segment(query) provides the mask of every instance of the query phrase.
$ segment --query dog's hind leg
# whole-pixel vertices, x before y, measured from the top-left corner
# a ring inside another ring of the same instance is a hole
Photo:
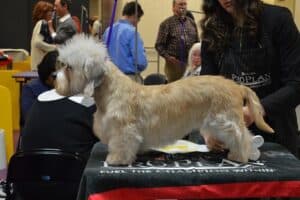
[[[137,152],[138,153],[140,145],[142,141],[142,137],[136,134],[125,132],[122,133],[116,134],[111,137],[110,138],[108,144],[108,154],[106,160],[106,162],[110,165],[127,165],[132,164],[135,160]]]
[[[249,131],[246,127],[236,127],[232,132],[236,131],[236,137],[231,142],[233,143],[227,143],[229,151],[228,155],[228,159],[238,161],[244,163],[248,162],[251,152],[252,138],[251,140],[252,137]]]
[[[207,117],[201,129],[201,133],[208,133],[219,140],[224,143],[225,147],[229,149],[228,159],[245,163],[247,162],[249,157],[250,151],[251,140],[250,133],[247,128],[242,126],[242,125],[237,123],[236,120],[232,119],[226,114],[218,114],[215,116],[211,116]]]

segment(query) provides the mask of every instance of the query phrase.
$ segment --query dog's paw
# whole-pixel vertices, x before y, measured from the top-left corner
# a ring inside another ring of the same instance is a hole
[[[259,150],[257,148],[256,151],[252,152],[249,156],[249,159],[255,161],[259,159],[261,154]]]
[[[229,152],[227,156],[228,159],[234,161],[240,162],[242,163],[246,163],[248,162],[248,158],[247,158],[235,153]]]
[[[127,158],[126,156],[117,154],[109,153],[106,159],[106,162],[110,165],[128,165],[132,164],[133,160],[134,161],[133,159],[129,159],[127,155]]]
[[[258,135],[254,136],[253,135],[252,142],[252,148],[255,149],[259,148],[260,147],[264,144],[264,140],[262,136]]]

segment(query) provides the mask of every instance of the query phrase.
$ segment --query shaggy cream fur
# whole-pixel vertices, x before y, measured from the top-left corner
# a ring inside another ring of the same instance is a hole
[[[137,153],[145,151],[153,147],[161,147],[183,137],[193,129],[200,129],[200,133],[210,134],[222,141],[229,150],[228,158],[236,161],[247,162],[251,155],[252,136],[246,127],[243,118],[242,108],[245,100],[255,118],[256,125],[261,129],[267,132],[275,132],[265,122],[263,118],[263,109],[255,93],[247,87],[239,85],[230,80],[217,76],[201,76],[188,78],[165,85],[145,86],[135,83],[122,73],[109,61],[105,47],[92,39],[79,34],[70,40],[67,44],[59,49],[59,60],[65,64],[58,74],[57,81],[57,92],[63,95],[73,95],[81,92],[94,90],[94,96],[97,108],[94,118],[94,131],[104,144],[108,144],[108,155],[106,159],[107,163],[113,165],[124,165],[131,164],[135,160]]]

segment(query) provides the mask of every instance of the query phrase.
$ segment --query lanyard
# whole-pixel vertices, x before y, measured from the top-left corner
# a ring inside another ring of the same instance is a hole
[[[111,37],[113,26],[115,16],[116,12],[117,0],[115,0],[112,14],[110,23],[110,27],[107,40],[106,43],[107,47],[109,47],[109,45]]]
[[[184,66],[185,61],[184,57],[185,47],[185,28],[184,21],[180,21],[181,27],[180,25],[181,29],[180,42],[180,60],[181,66]]]

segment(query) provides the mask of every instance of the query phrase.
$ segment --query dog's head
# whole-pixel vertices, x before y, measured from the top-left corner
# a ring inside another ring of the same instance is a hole
[[[65,96],[69,96],[74,95],[80,93],[85,93],[89,95],[92,95],[94,88],[100,84],[102,79],[108,68],[105,63],[108,58],[107,50],[104,45],[94,39],[83,34],[75,35],[72,39],[68,40],[66,44],[58,48],[59,54],[57,68],[58,71],[56,79],[56,89],[58,93]]]

